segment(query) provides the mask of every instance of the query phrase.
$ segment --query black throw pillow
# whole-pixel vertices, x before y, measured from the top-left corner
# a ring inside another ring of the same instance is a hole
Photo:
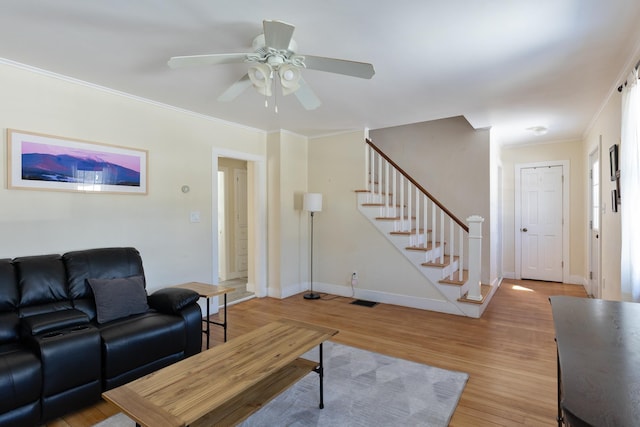
[[[147,301],[147,296],[144,284],[144,278],[141,276],[133,276],[126,278],[102,279],[86,279],[93,290],[95,301],[98,323],[103,323],[137,314],[146,312],[149,308]]]

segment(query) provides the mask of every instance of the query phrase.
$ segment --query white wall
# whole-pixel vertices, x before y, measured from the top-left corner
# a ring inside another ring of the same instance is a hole
[[[300,292],[306,289],[309,278],[308,266],[309,252],[308,213],[302,211],[302,194],[308,190],[307,179],[308,169],[307,138],[287,132],[269,133],[268,142],[269,176],[268,180],[269,202],[269,272],[268,295],[276,297],[286,297]]]
[[[503,168],[500,156],[500,147],[499,142],[490,129],[490,223],[488,229],[488,237],[490,242],[489,263],[490,272],[489,276],[491,280],[500,283],[504,276],[502,259],[503,255],[503,219],[502,215],[503,203],[503,181],[502,183]],[[487,257],[487,254],[482,255]]]
[[[134,246],[142,253],[149,290],[190,280],[210,282],[214,279],[212,258],[217,255],[212,243],[212,152],[214,148],[228,149],[260,156],[266,155],[266,137],[263,132],[127,97],[122,95],[10,65],[0,64],[0,126],[3,130],[3,147],[0,165],[3,184],[0,189],[0,258],[63,252],[71,250],[111,246]],[[112,195],[6,189],[6,136],[4,131],[9,128],[149,150],[149,195]],[[193,224],[189,222],[189,211],[200,211],[201,222]],[[192,190],[185,195],[179,189],[186,183]]]
[[[585,167],[588,167],[589,155],[598,146],[601,138],[600,157],[601,172],[600,176],[601,190],[601,202],[603,206],[601,213],[601,231],[600,235],[601,253],[601,278],[603,286],[601,295],[603,299],[618,300],[622,299],[620,274],[621,230],[620,213],[611,212],[611,190],[615,188],[615,182],[610,181],[609,170],[609,146],[620,143],[621,129],[621,95],[616,91],[610,98],[601,112],[585,139],[584,161]],[[588,254],[585,249],[584,260],[585,269],[588,264]],[[588,191],[588,181],[584,183],[585,191]],[[587,209],[588,197],[584,205]],[[586,238],[587,231],[585,228],[584,233]]]

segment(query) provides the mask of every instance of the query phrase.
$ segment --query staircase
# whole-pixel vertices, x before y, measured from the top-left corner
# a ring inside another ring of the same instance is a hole
[[[495,290],[490,286],[480,284],[482,225],[483,219],[478,216],[469,216],[467,225],[456,217],[381,151],[370,140],[366,140],[365,153],[365,188],[356,191],[359,211],[373,224],[440,293],[447,302],[442,312],[479,318],[488,304]]]

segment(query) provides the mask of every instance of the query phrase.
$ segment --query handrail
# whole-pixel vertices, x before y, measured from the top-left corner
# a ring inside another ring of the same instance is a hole
[[[450,211],[438,200],[417,182],[407,173],[392,160],[379,148],[369,139],[365,137],[365,142],[369,145],[381,156],[390,164],[397,170],[409,181],[424,194],[454,221],[465,231],[468,233],[470,228],[462,221],[458,218]]]

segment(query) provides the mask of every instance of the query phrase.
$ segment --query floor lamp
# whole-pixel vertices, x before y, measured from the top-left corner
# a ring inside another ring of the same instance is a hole
[[[313,292],[313,239],[314,231],[313,229],[314,213],[322,210],[322,193],[304,193],[303,198],[303,210],[310,212],[311,218],[310,243],[310,292],[303,295],[305,299],[319,299],[321,295]]]

